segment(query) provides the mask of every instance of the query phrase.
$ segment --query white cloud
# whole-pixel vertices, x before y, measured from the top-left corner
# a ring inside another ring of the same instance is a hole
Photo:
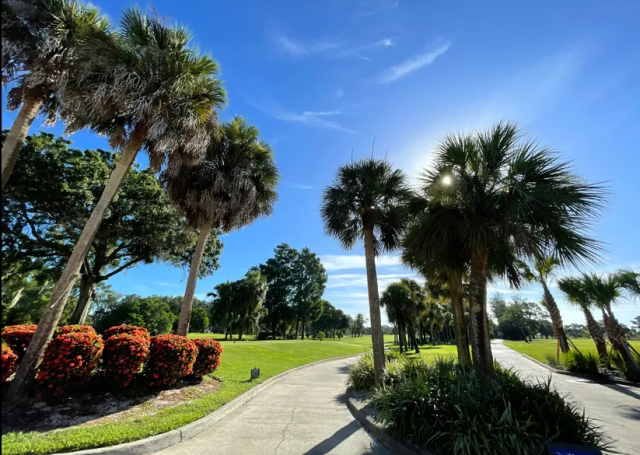
[[[390,47],[395,44],[393,38],[389,37],[365,44],[350,46],[345,43],[334,40],[324,38],[306,42],[300,41],[282,34],[278,34],[274,36],[275,44],[281,51],[293,57],[307,57],[313,55],[322,55],[329,58],[344,58],[353,57],[368,61],[372,60],[367,56],[362,54],[367,51],[373,51]]]
[[[321,53],[329,50],[338,48],[342,46],[342,44],[331,40],[319,40],[308,43],[303,43],[281,34],[275,38],[276,45],[283,51],[294,57],[308,56],[312,54]]]
[[[363,269],[366,267],[365,262],[365,255],[329,255],[322,255],[321,260],[326,270],[329,271],[353,269]],[[376,263],[378,267],[383,267],[401,265],[400,256],[378,256],[376,259]]]
[[[447,42],[428,52],[417,55],[399,64],[388,69],[385,74],[381,77],[379,82],[384,84],[392,82],[399,79],[432,63],[441,55],[449,50],[451,43]]]
[[[327,290],[335,289],[356,288],[358,287],[367,288],[367,281],[366,274],[352,274],[328,274]],[[400,280],[402,278],[416,278],[416,274],[408,272],[408,273],[377,274],[379,289],[385,288],[391,282]],[[341,294],[343,292],[338,290],[330,292]]]
[[[155,282],[156,285],[168,287],[177,287],[178,285],[177,283],[169,282]]]
[[[299,184],[293,183],[294,184],[289,184],[289,186],[295,189],[304,190],[310,190],[314,188],[312,186]]]
[[[342,126],[342,125],[334,120],[327,119],[329,117],[333,117],[342,114],[338,111],[322,111],[318,112],[312,111],[305,111],[300,114],[283,112],[274,113],[272,117],[286,122],[303,124],[326,129],[333,129],[348,133],[354,133],[354,131]]]

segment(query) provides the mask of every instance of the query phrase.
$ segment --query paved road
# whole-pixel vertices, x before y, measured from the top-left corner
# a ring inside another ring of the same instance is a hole
[[[616,441],[615,446],[621,452],[628,455],[640,455],[640,389],[617,384],[605,385],[594,383],[570,376],[555,374],[552,378],[552,383],[560,393],[566,394],[585,409],[587,416],[599,424]],[[501,340],[493,340],[492,345],[493,356],[501,365],[512,368],[520,373],[523,378],[534,380],[546,380],[552,372],[504,345]]]
[[[297,371],[261,392],[208,430],[188,441],[169,448],[159,453],[169,455],[196,455],[200,454],[215,455],[317,455],[323,454],[348,455],[391,455],[378,441],[373,439],[352,416],[341,398],[345,389],[347,369],[356,359],[352,358],[327,362]]]

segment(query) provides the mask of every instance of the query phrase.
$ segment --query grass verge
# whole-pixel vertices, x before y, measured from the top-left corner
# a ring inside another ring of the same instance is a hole
[[[504,344],[510,348],[527,355],[543,363],[547,363],[547,357],[555,357],[556,353],[556,339],[535,339],[528,343],[521,341],[504,341]],[[572,339],[572,341],[583,354],[592,353],[597,355],[597,351],[594,342],[590,339]],[[640,351],[640,340],[631,340],[630,343],[636,350]]]

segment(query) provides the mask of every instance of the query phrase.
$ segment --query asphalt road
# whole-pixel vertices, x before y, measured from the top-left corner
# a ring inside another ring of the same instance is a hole
[[[603,385],[567,375],[553,374],[547,369],[517,352],[505,346],[501,340],[493,340],[492,345],[493,356],[500,364],[518,371],[523,379],[534,380],[547,380],[551,374],[552,384],[559,392],[575,402],[580,408],[584,408],[587,416],[603,428],[609,436],[615,440],[615,448],[622,453],[629,455],[640,455],[640,388],[614,384]]]

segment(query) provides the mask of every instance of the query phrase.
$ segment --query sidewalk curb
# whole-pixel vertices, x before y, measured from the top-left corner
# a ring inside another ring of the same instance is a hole
[[[58,455],[141,455],[153,453],[184,442],[213,426],[248,401],[269,387],[275,384],[291,374],[303,369],[332,361],[351,358],[364,354],[358,353],[350,355],[321,360],[291,369],[270,378],[240,395],[211,413],[193,422],[173,430],[157,435],[131,442],[105,447],[69,452],[62,452]]]
[[[374,421],[371,417],[367,415],[366,406],[359,407],[356,403],[352,392],[346,391],[346,403],[347,407],[356,420],[371,434],[388,448],[394,455],[431,455],[427,452],[421,451],[416,447],[405,442],[399,441],[390,436],[384,427]]]

